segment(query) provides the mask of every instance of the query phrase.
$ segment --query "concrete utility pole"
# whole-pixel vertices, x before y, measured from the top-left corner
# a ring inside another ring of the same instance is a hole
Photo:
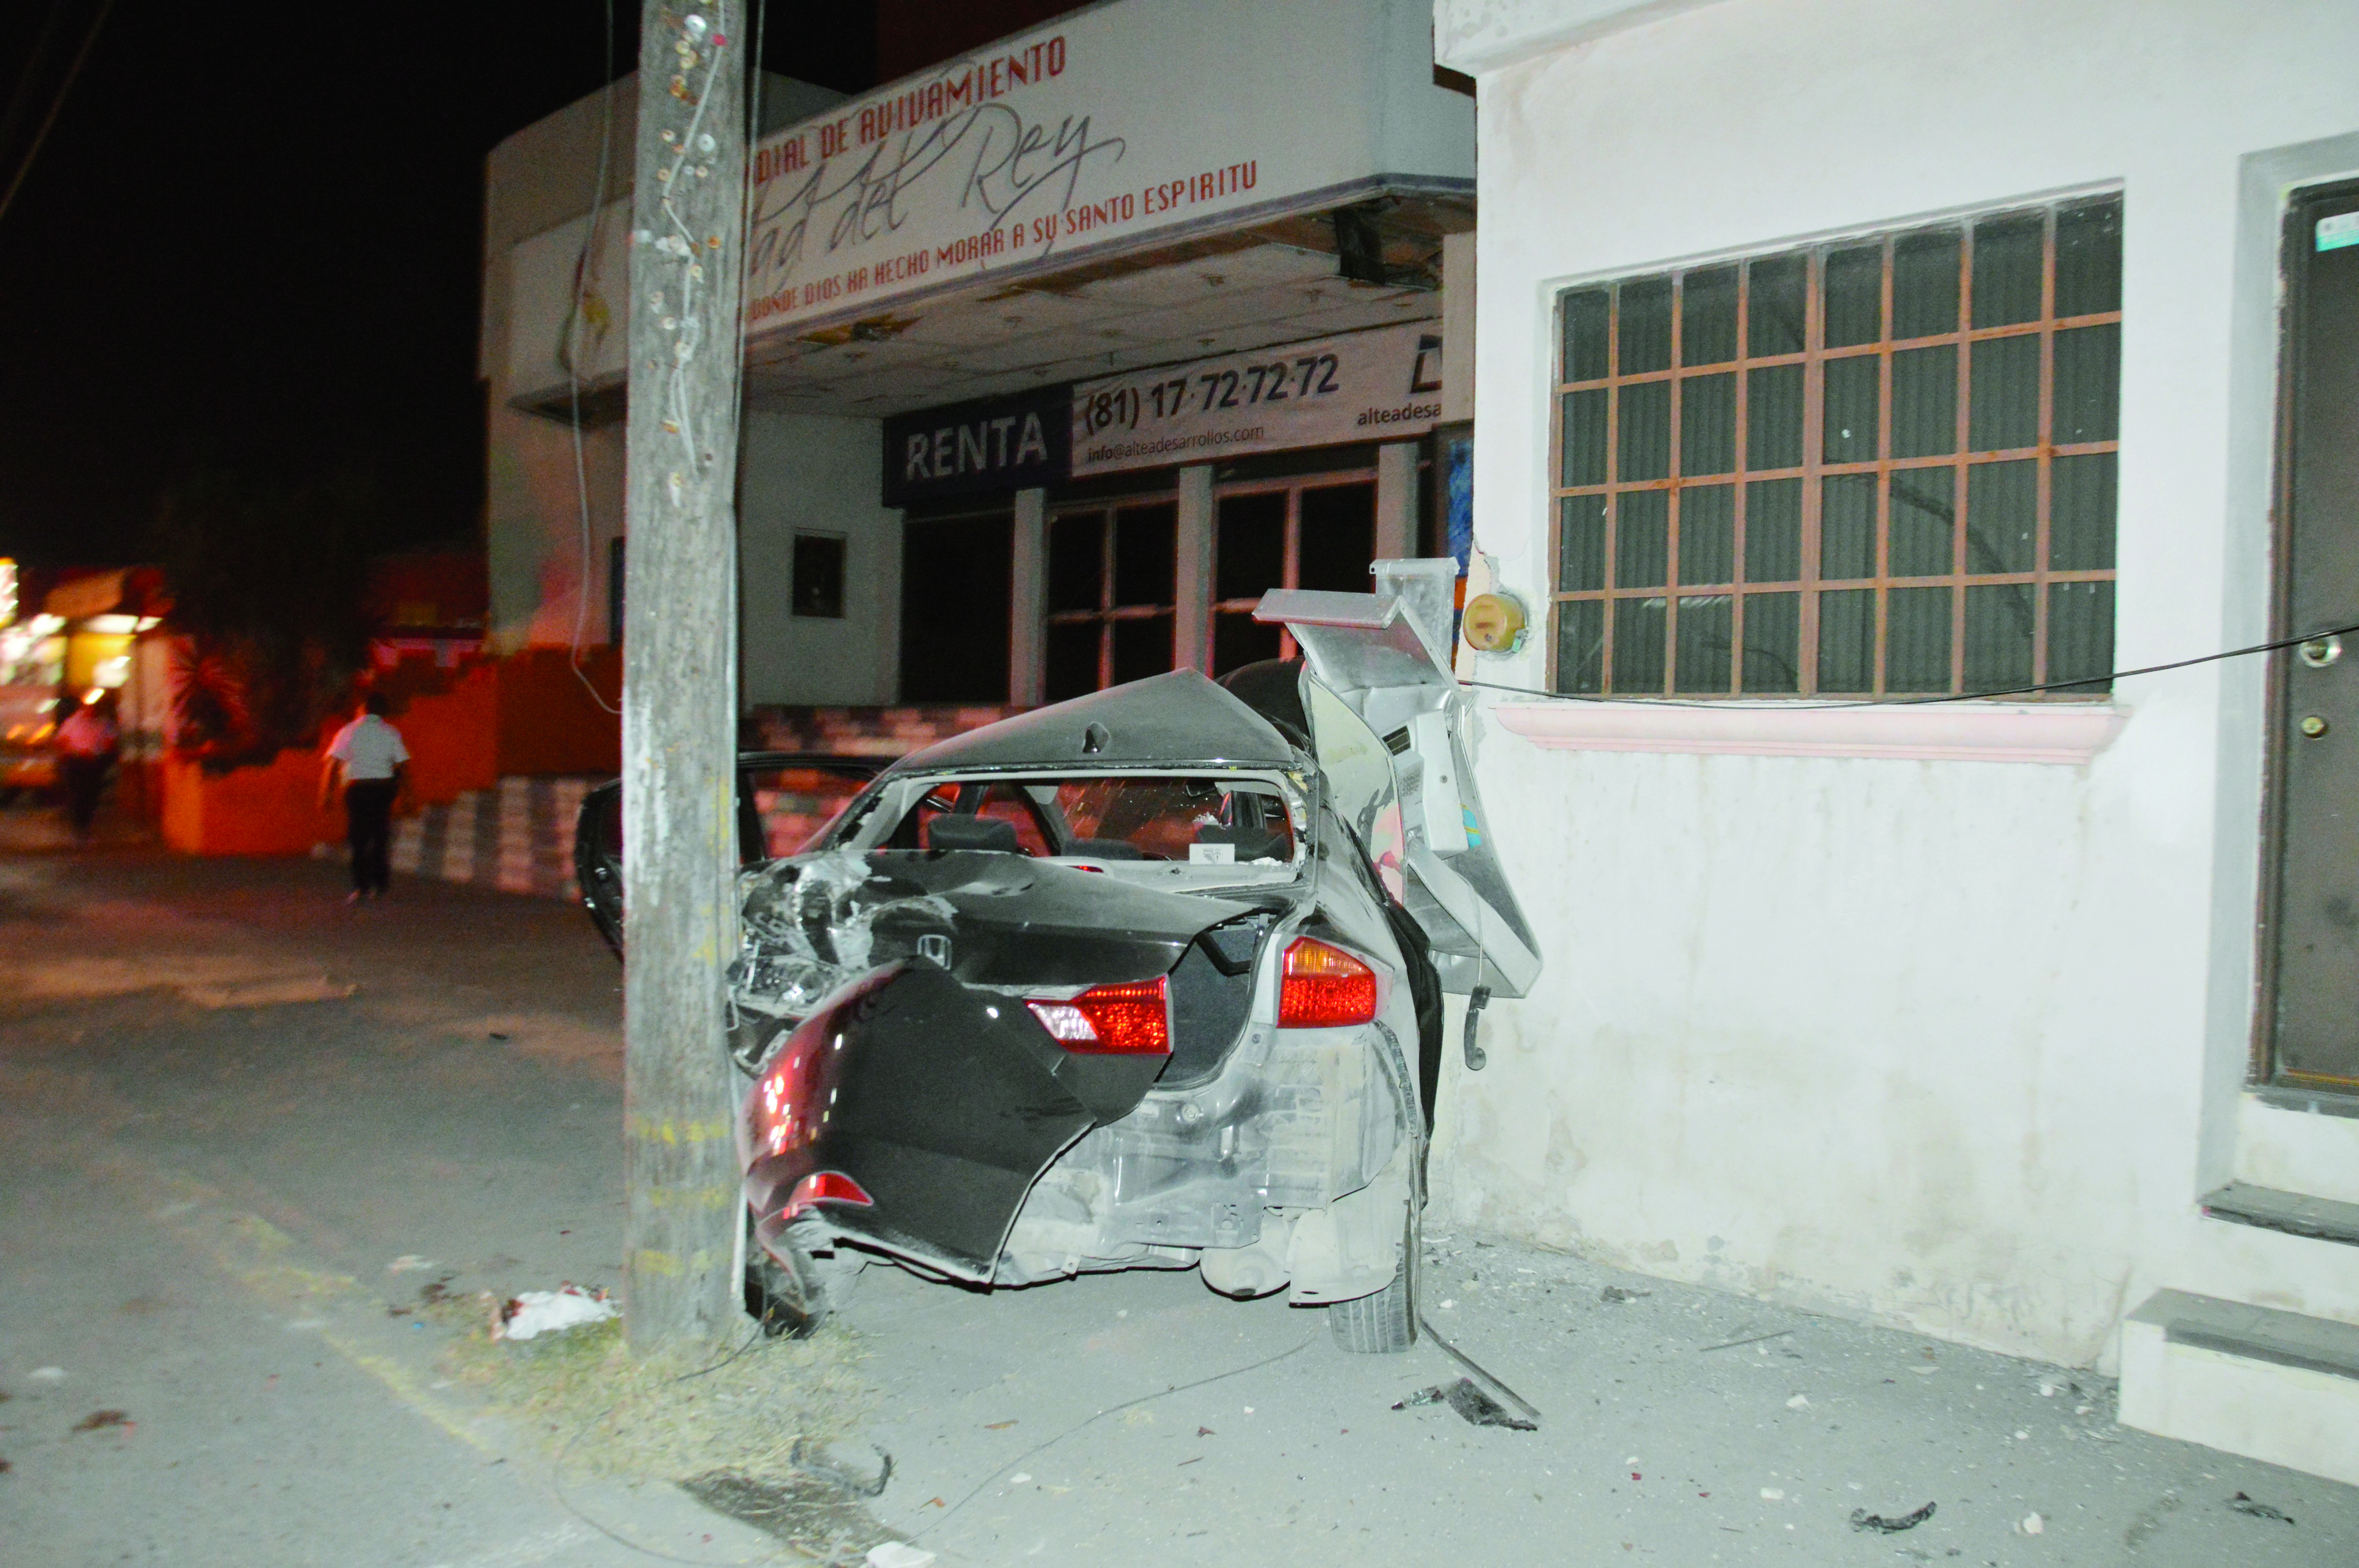
[[[723,969],[735,949],[736,544],[734,508],[740,381],[740,261],[744,223],[746,57],[741,0],[646,0],[642,18],[636,175],[631,232],[625,654],[623,708],[625,886],[626,890],[625,1028],[626,1330],[636,1350],[723,1336],[740,1308],[731,1266],[739,1212],[723,1017]]]

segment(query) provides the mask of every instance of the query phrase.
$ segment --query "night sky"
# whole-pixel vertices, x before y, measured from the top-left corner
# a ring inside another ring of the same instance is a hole
[[[194,465],[224,465],[299,480],[342,470],[371,478],[393,515],[385,547],[476,539],[483,495],[484,393],[475,377],[483,157],[497,141],[605,81],[610,45],[601,0],[506,0],[460,7],[117,0],[0,229],[0,554],[39,564],[113,564],[140,559],[160,484]],[[103,0],[14,0],[0,16],[0,191],[13,179]],[[767,67],[846,92],[877,80],[878,6],[871,0],[772,6],[765,32]],[[620,0],[610,48],[617,74],[636,66],[637,4]]]

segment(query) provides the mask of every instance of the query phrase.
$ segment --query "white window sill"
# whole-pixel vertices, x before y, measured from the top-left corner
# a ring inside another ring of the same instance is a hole
[[[2126,713],[2108,704],[1884,704],[1857,706],[1675,704],[1641,701],[1574,700],[1549,703],[1508,703],[1492,709],[1503,727],[1546,749],[1690,754],[2021,762],[2076,765],[2087,762],[2109,744],[2125,722]]]

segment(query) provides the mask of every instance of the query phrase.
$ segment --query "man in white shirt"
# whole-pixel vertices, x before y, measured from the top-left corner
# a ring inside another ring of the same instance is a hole
[[[355,717],[339,730],[331,742],[323,762],[320,795],[322,807],[331,806],[340,787],[347,817],[353,887],[348,903],[383,896],[389,887],[390,816],[402,787],[408,752],[398,730],[385,719],[386,698],[373,691],[365,696]]]

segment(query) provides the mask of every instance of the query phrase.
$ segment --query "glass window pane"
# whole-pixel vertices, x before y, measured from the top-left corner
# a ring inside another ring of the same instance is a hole
[[[1621,598],[1613,601],[1614,647],[1613,689],[1619,693],[1661,692],[1666,676],[1667,600],[1657,598]]]
[[[2053,460],[2051,474],[2049,570],[2110,570],[2115,567],[2116,455],[2111,452],[2061,457]]]
[[[2113,661],[2114,583],[2106,581],[2050,584],[2046,680],[2050,683],[2082,682],[2070,689],[2079,692],[2099,693],[2110,689],[2110,680],[2089,678],[2110,675]]]
[[[1619,387],[1619,482],[1667,478],[1669,472],[1669,427],[1670,383],[1657,382]]]
[[[1114,590],[1115,605],[1169,605],[1175,602],[1177,505],[1167,503],[1118,509],[1115,514]]]
[[[1750,482],[1746,489],[1745,576],[1748,582],[1789,582],[1800,579],[1800,557],[1802,480],[1788,479]]]
[[[2065,317],[2118,310],[2121,305],[2122,199],[2116,196],[2061,208],[2057,214],[2055,301],[2056,315]]]
[[[1798,363],[1752,369],[1748,372],[1746,468],[1754,471],[1799,467],[1802,461],[1804,366]]]
[[[1862,589],[1821,593],[1818,597],[1819,629],[1817,689],[1822,693],[1865,693],[1872,689],[1875,643],[1874,590]]]
[[[1882,335],[1882,288],[1883,246],[1878,243],[1830,252],[1824,261],[1823,308],[1824,345],[1830,349],[1875,342]]]
[[[1102,572],[1104,524],[1103,513],[1063,514],[1051,520],[1049,534],[1049,611],[1052,611],[1100,609],[1103,590]],[[1082,690],[1095,690],[1093,662],[1092,682]]]
[[[1214,616],[1213,646],[1213,675],[1222,676],[1245,665],[1278,657],[1280,650],[1282,627],[1256,622],[1248,612],[1221,612]]]
[[[1667,491],[1624,492],[1616,496],[1614,587],[1625,589],[1660,586],[1666,582],[1668,570],[1669,514]]]
[[[1896,578],[1949,575],[1953,568],[1954,470],[1945,466],[1938,469],[1898,470],[1891,475],[1888,514],[1888,575]]]
[[[1558,587],[1560,591],[1595,590],[1605,587],[1605,496],[1566,497],[1561,503]]]
[[[1216,504],[1214,598],[1221,600],[1255,598],[1282,585],[1288,496],[1282,491],[1221,496]]]
[[[1671,362],[1671,331],[1672,282],[1665,277],[1624,284],[1619,290],[1619,362],[1616,373],[1623,376],[1669,369]]]
[[[1951,687],[1951,590],[1946,588],[1891,589],[1887,607],[1886,690],[1896,693],[1947,692]]]
[[[2030,583],[1967,587],[1965,603],[1965,646],[1963,688],[1966,693],[2005,693],[2032,684],[2035,589]]]
[[[1953,332],[1957,326],[1962,232],[1951,228],[1904,235],[1896,240],[1894,249],[1894,338],[1902,340]]]
[[[1734,487],[1729,484],[1681,489],[1680,492],[1679,521],[1679,581],[1683,584],[1722,584],[1734,581]]]
[[[1118,620],[1113,622],[1113,680],[1117,685],[1171,671],[1173,665],[1173,617],[1167,613],[1147,618]]]
[[[1983,221],[1975,225],[1972,291],[1972,326],[1981,329],[2038,319],[2040,314],[2044,214],[2012,214]]]
[[[1688,365],[1719,364],[1736,358],[1736,297],[1737,269],[1734,265],[1686,274],[1680,281],[1681,307],[1681,363]]]
[[[1952,343],[1895,352],[1892,357],[1892,455],[1897,459],[1950,454],[1956,447],[1957,351]]]
[[[1606,289],[1595,288],[1565,295],[1562,304],[1562,375],[1567,382],[1602,379],[1609,373],[1609,348],[1610,298]]]
[[[1746,594],[1744,600],[1744,663],[1742,689],[1747,692],[1790,693],[1800,690],[1799,662],[1799,593]]]
[[[1053,702],[1099,690],[1101,633],[1103,622],[1094,622],[1052,624],[1047,630],[1045,696]]]
[[[2039,341],[2036,333],[1977,341],[1972,345],[1970,373],[1969,449],[1977,452],[2032,448],[2038,439],[2039,388]]]
[[[1731,689],[1733,599],[1728,595],[1686,596],[1678,600],[1675,690],[1684,693],[1724,693]]]
[[[2119,389],[2120,328],[2116,323],[2057,331],[2054,340],[2054,441],[2060,444],[2116,440]]]
[[[1607,434],[1610,391],[1602,388],[1569,394],[1564,398],[1564,423],[1562,436],[1562,482],[1568,486],[1603,484],[1607,476]]]
[[[1793,254],[1756,260],[1747,265],[1747,353],[1756,357],[1800,352],[1804,349],[1807,285],[1807,256]]]
[[[1878,456],[1877,442],[1879,357],[1869,354],[1824,362],[1823,460],[1831,462],[1872,461]]]
[[[2036,564],[2037,461],[2026,460],[1973,465],[1968,471],[1966,572],[1974,576],[2031,571]],[[1973,640],[1969,634],[1969,656],[1973,656]]]
[[[1298,587],[1361,593],[1370,591],[1369,568],[1375,547],[1375,487],[1373,481],[1304,489],[1299,502]]]
[[[1560,692],[1595,693],[1603,690],[1604,605],[1602,600],[1560,601],[1556,607],[1557,627],[1556,688]]]
[[[1876,475],[1870,474],[1827,476],[1822,481],[1820,577],[1823,579],[1858,579],[1875,576]]]
[[[1684,378],[1680,383],[1680,471],[1686,476],[1732,473],[1735,467],[1734,408],[1736,378],[1732,373]]]

